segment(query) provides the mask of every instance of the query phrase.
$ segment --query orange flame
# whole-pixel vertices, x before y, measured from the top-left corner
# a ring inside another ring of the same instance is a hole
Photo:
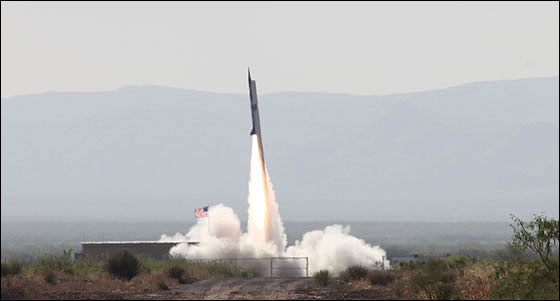
[[[261,242],[265,242],[269,239],[267,234],[269,227],[269,208],[270,204],[268,188],[268,182],[266,172],[266,168],[262,159],[261,149],[259,145],[259,139],[257,135],[252,135],[252,146],[250,166],[249,198],[249,209],[248,232],[257,236]]]

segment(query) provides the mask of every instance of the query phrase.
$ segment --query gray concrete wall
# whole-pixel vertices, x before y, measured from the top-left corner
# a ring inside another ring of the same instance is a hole
[[[96,260],[102,260],[112,256],[121,251],[126,250],[136,255],[143,254],[150,256],[157,259],[163,259],[168,253],[170,249],[179,243],[173,242],[97,242],[93,243],[82,243],[82,252],[85,257]]]

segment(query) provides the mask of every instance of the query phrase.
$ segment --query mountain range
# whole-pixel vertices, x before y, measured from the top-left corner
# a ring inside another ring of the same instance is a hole
[[[510,213],[521,216],[543,213],[558,217],[559,178],[559,77],[546,77],[471,83],[445,89],[387,95],[360,95],[304,92],[284,92],[259,95],[263,141],[266,162],[283,219],[295,221],[324,220],[401,221],[508,221]],[[3,98],[1,104],[1,196],[2,216],[39,216],[119,219],[192,220],[194,208],[222,202],[234,209],[241,219],[246,219],[249,170],[251,120],[248,95],[216,93],[157,86],[131,86],[111,91],[95,92],[52,92]]]

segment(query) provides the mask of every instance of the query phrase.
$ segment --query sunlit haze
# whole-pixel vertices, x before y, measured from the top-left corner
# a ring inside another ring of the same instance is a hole
[[[2,97],[51,91],[104,91],[131,85],[151,84],[216,92],[246,93],[245,70],[249,66],[259,80],[259,93],[283,91],[305,91],[362,94],[385,94],[442,88],[475,81],[511,79],[558,75],[559,31],[559,2],[520,2],[508,3],[486,2],[464,3],[460,2],[434,3],[387,2],[287,3],[110,2],[52,3],[24,2],[2,2],[1,21],[1,73]]]

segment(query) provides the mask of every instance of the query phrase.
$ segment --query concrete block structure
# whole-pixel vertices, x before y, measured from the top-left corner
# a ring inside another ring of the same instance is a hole
[[[84,257],[96,260],[101,260],[106,259],[124,250],[126,250],[136,255],[143,254],[158,259],[163,259],[169,254],[169,250],[176,245],[185,242],[170,242],[148,241],[102,241],[98,242],[82,242],[82,253],[76,257]],[[189,245],[198,244],[195,242],[188,242]]]

